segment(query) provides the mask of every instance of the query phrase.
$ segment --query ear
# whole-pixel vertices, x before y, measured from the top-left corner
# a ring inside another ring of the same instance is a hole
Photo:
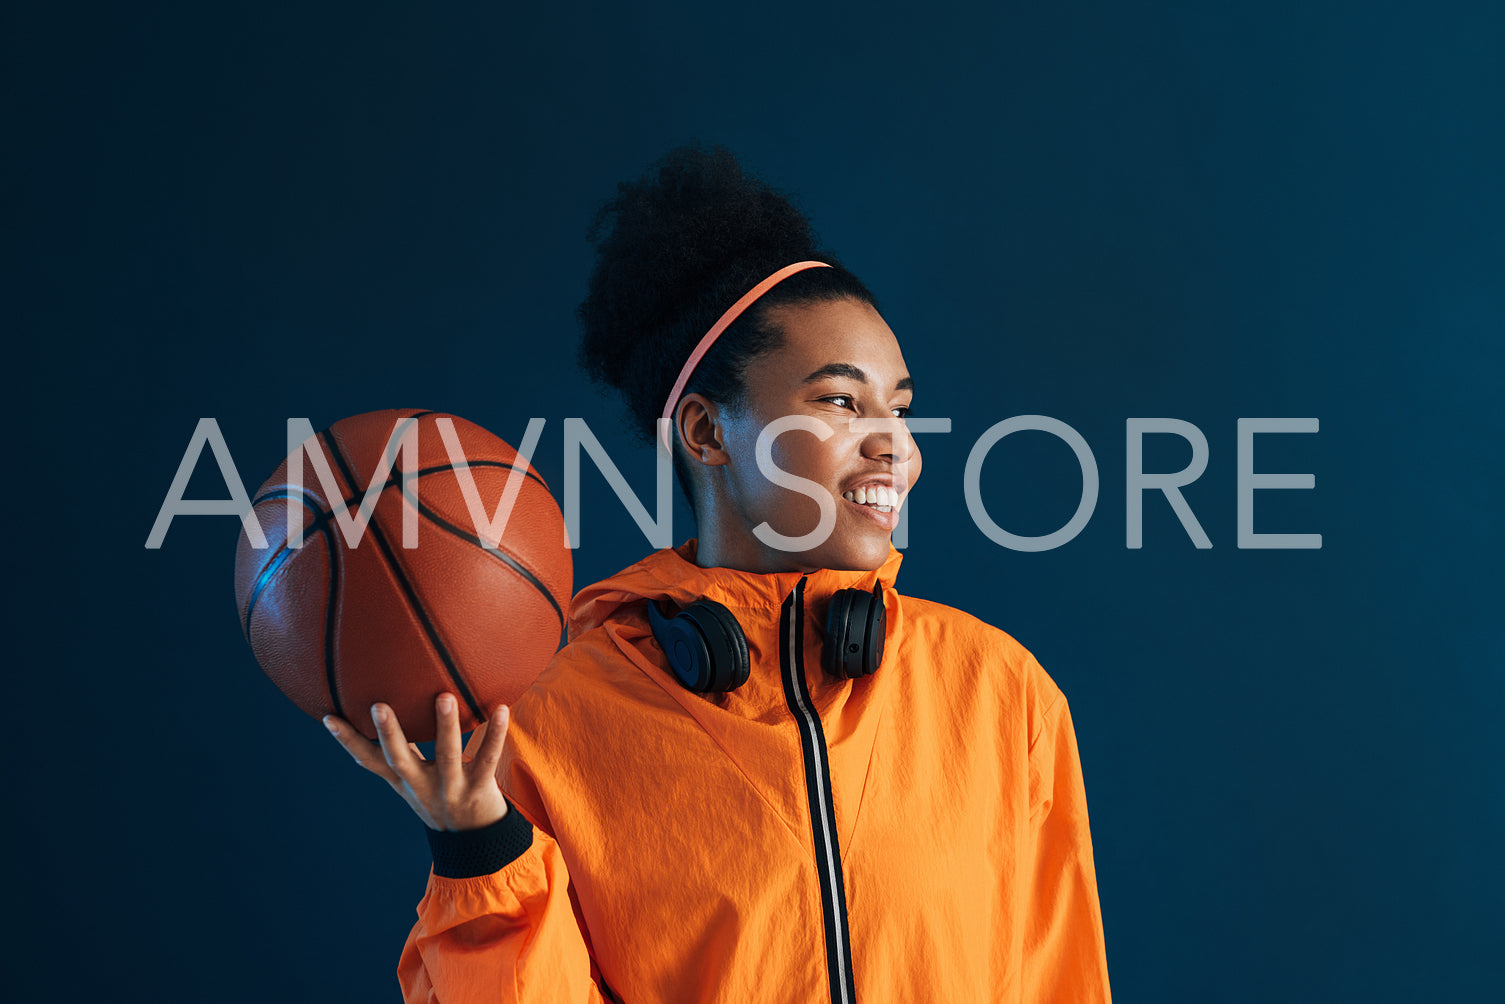
[[[707,465],[723,465],[729,460],[724,445],[724,433],[720,407],[700,393],[693,393],[684,396],[676,412],[676,430],[691,459]]]

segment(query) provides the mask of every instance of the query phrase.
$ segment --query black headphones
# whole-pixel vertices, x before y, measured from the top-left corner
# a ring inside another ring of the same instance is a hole
[[[669,618],[659,612],[657,601],[649,600],[648,609],[652,633],[667,656],[672,671],[682,685],[696,693],[723,693],[740,687],[750,676],[750,661],[745,634],[729,609],[714,600],[701,599]],[[879,582],[870,593],[856,588],[839,590],[831,597],[826,616],[821,662],[827,674],[842,679],[854,679],[873,674],[881,664],[886,634],[886,611]]]

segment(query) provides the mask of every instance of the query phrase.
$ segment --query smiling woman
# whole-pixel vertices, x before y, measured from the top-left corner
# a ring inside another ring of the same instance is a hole
[[[785,334],[782,349],[753,358],[746,366],[744,395],[736,407],[721,407],[700,394],[689,394],[678,409],[678,427],[694,481],[700,563],[762,572],[877,568],[889,555],[891,534],[898,522],[898,505],[919,478],[921,462],[918,446],[899,421],[856,423],[851,419],[900,418],[908,411],[913,385],[894,334],[869,302],[844,299],[775,308],[765,316]],[[755,455],[758,437],[770,423],[793,416],[809,417],[817,423],[776,437],[769,457],[778,470],[806,482],[792,487],[771,481],[759,467],[737,461]],[[752,532],[764,522],[783,538],[801,538],[821,522],[818,488],[828,493],[836,514],[834,525],[813,547],[796,550],[771,546]]]
[[[699,533],[577,593],[570,607],[568,643],[512,709],[499,708],[462,754],[454,699],[441,694],[435,760],[425,761],[379,704],[379,747],[336,720],[335,734],[362,765],[384,777],[425,821],[434,866],[397,968],[406,1002],[590,1001],[1109,1001],[1109,983],[1085,793],[1069,705],[1048,674],[1013,637],[959,610],[896,591],[900,555],[889,537],[921,470],[920,452],[904,425],[915,382],[871,292],[822,247],[793,203],[745,173],[727,150],[677,148],[603,206],[590,228],[599,256],[581,312],[583,367],[620,393],[645,444],[667,435]]]

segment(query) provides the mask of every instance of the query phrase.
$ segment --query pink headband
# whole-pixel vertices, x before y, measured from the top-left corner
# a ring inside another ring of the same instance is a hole
[[[831,267],[827,263],[816,261],[801,261],[783,267],[760,282],[745,294],[724,313],[699,342],[681,370],[670,393],[662,414],[663,418],[670,419],[689,379],[696,367],[712,345],[745,309],[780,281],[796,272],[813,267]],[[672,454],[672,448],[667,425],[663,429],[663,443]]]

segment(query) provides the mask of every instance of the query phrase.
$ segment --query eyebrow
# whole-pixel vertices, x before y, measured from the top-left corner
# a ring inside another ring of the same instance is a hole
[[[830,363],[819,368],[803,379],[802,386],[825,379],[840,377],[849,378],[864,384],[869,382],[866,375],[859,367],[846,363]],[[905,376],[898,381],[894,389],[898,391],[908,390],[913,392],[913,381],[911,376]]]

